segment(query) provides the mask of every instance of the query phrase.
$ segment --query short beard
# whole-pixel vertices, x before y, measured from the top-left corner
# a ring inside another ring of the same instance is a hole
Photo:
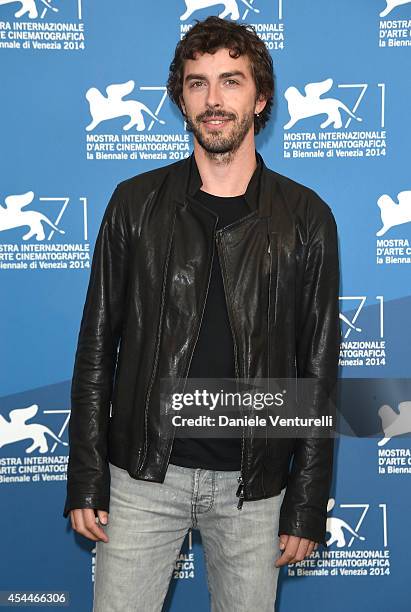
[[[189,117],[185,115],[185,120],[187,124],[187,129],[192,132],[200,145],[204,150],[207,158],[225,165],[229,164],[232,160],[236,151],[238,150],[248,132],[254,125],[254,111],[245,114],[241,121],[237,122],[233,116],[227,115],[223,115],[232,120],[233,126],[232,130],[228,136],[211,134],[206,139],[196,123],[191,121]],[[218,117],[218,111],[214,114]]]

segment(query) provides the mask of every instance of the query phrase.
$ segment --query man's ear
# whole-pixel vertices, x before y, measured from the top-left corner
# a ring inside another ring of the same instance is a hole
[[[179,97],[181,107],[183,111],[184,115],[186,115],[186,111],[185,106],[182,95],[180,95],[180,99]]]
[[[267,101],[267,99],[263,97],[259,97],[261,98],[257,99],[255,109],[255,113],[261,113],[264,108],[265,108]]]

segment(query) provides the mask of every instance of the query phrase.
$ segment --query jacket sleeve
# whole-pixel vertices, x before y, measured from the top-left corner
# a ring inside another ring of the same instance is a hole
[[[337,227],[331,208],[312,191],[313,203],[321,213],[320,220],[309,228],[306,261],[301,294],[297,307],[296,352],[297,378],[316,378],[309,390],[310,404],[306,409],[310,416],[319,417],[324,414],[332,414],[335,418],[336,392],[340,339],[339,298],[339,282],[340,278]],[[326,545],[327,506],[332,478],[334,440],[332,436],[324,437],[296,438],[291,468],[280,514],[279,533],[303,537]]]
[[[63,514],[66,518],[71,509],[86,508],[109,510],[110,476],[107,454],[107,438],[113,382],[122,323],[127,281],[128,255],[128,232],[125,224],[124,205],[121,195],[121,187],[117,185],[105,210],[94,248],[89,282],[80,326],[71,387],[71,411],[69,423],[69,457],[67,473],[67,493]]]

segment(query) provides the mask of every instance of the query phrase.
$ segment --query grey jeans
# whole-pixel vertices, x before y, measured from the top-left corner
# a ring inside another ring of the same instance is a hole
[[[238,500],[236,496],[238,471],[219,471],[185,467],[169,464],[164,482],[158,483],[134,479],[124,470],[110,463],[111,495],[109,522],[104,528],[109,538],[109,542],[96,541],[96,552],[93,612],[156,612],[161,611],[169,586],[176,559],[189,529],[196,528],[200,530],[205,560],[212,612],[274,612],[279,569],[273,564],[280,555],[278,533],[279,510],[285,493],[285,487],[279,495],[266,499],[244,502],[241,510],[237,509]]]

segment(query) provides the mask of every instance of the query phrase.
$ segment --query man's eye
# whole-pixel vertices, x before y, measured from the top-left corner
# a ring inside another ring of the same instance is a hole
[[[193,81],[190,85],[191,88],[198,88],[195,86],[199,85],[201,85],[204,83],[201,81]],[[224,82],[232,84],[238,84],[238,81],[237,81],[233,79],[228,79]]]

